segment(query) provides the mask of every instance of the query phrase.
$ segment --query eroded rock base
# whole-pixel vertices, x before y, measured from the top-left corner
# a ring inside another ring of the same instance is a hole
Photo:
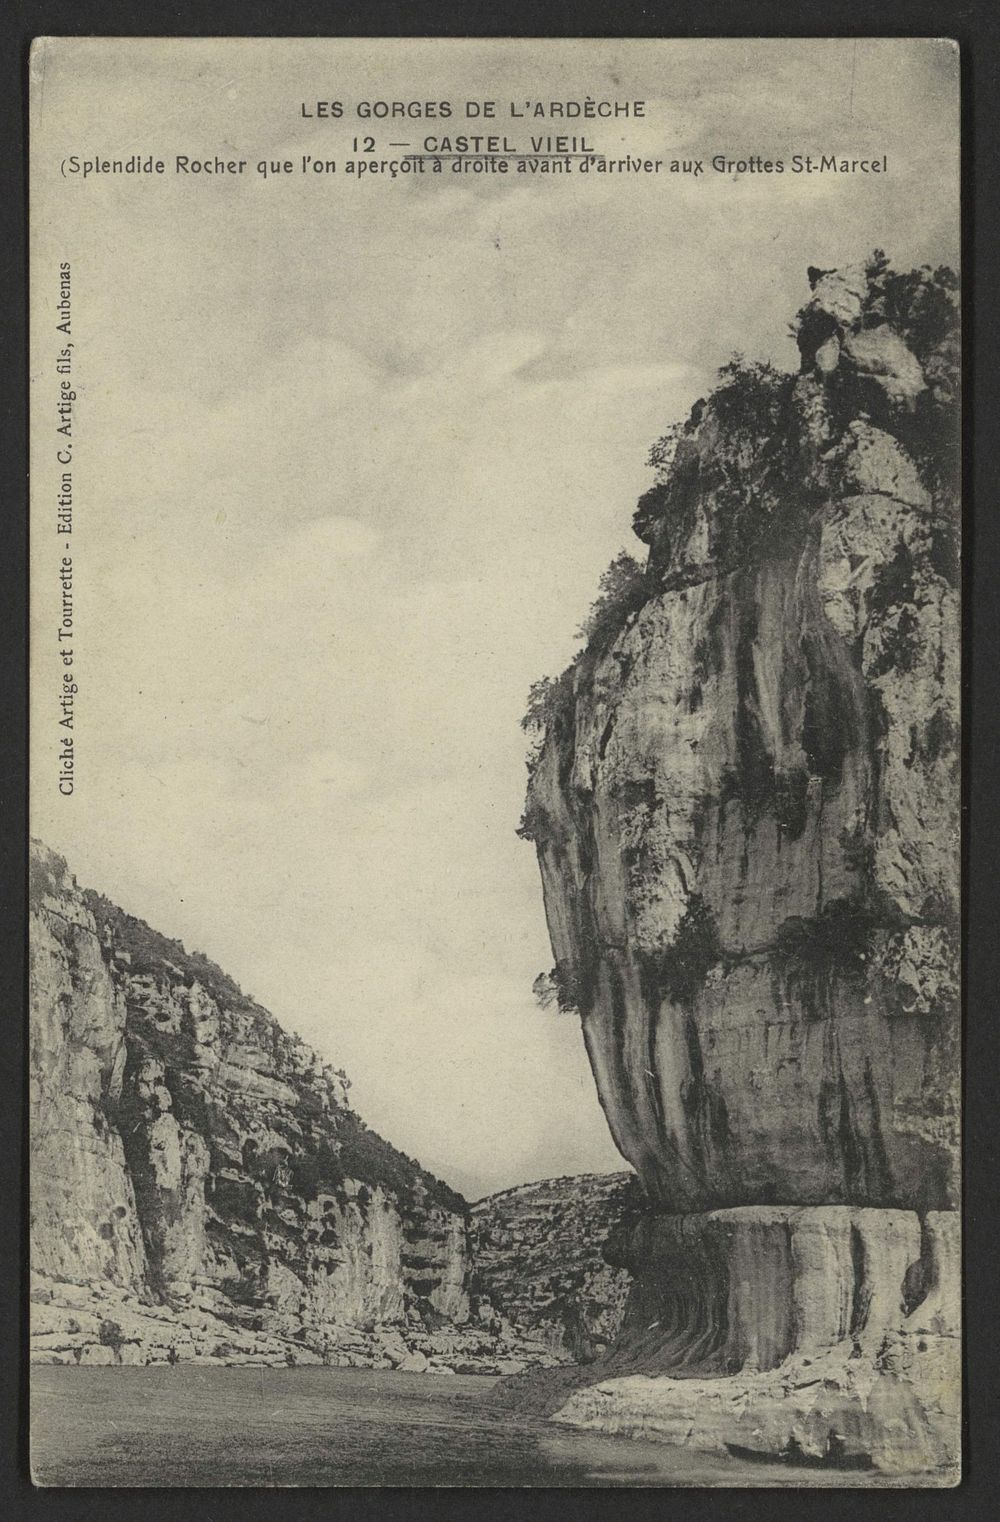
[[[929,1475],[941,1485],[957,1481],[960,1451],[960,1290],[958,1213],[832,1206],[749,1206],[685,1216],[644,1215],[611,1241],[608,1255],[633,1271],[634,1282],[620,1335],[607,1356],[592,1365],[550,1370],[504,1383],[497,1399],[563,1423],[714,1452],[736,1451],[747,1459],[875,1470],[897,1475]]]

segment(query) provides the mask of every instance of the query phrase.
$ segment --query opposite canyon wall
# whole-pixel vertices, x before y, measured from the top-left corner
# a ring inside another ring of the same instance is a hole
[[[512,1371],[549,1358],[542,1343],[512,1339],[470,1297],[469,1211],[463,1199],[367,1128],[347,1102],[348,1080],[241,991],[218,967],[76,884],[63,860],[36,842],[31,853],[30,1069],[32,1357],[58,1363],[232,1362],[331,1363],[427,1370]]]
[[[591,618],[589,645],[560,680],[537,686],[528,722],[540,731],[522,830],[537,846],[560,1005],[577,1010],[602,1104],[617,1146],[639,1174],[653,1208],[613,1249],[637,1279],[629,1314],[636,1369],[662,1377],[580,1391],[560,1416],[712,1446],[721,1443],[953,1475],[958,1440],[959,894],[958,318],[954,276],[943,270],[896,274],[877,256],[866,267],[809,272],[812,294],[795,323],[802,364],[797,376],[736,360],[721,373],[721,385],[654,449],[658,481],[640,502],[634,527],[650,549],[644,569],[620,562]],[[699,1394],[676,1375],[699,1377]]]
[[[476,1294],[522,1334],[542,1339],[556,1359],[588,1364],[606,1354],[621,1330],[632,1278],[623,1268],[610,1266],[604,1253],[608,1242],[629,1212],[637,1209],[638,1190],[632,1173],[552,1178],[515,1187],[477,1201],[470,1212]]]

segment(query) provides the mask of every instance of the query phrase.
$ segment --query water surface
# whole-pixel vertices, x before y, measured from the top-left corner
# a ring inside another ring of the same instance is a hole
[[[36,1365],[31,1378],[32,1469],[38,1484],[66,1486],[384,1486],[573,1487],[830,1484],[887,1484],[884,1478],[809,1471],[793,1476],[786,1466],[757,1464],[569,1428],[490,1405],[491,1377],[330,1368],[168,1367],[84,1368]]]

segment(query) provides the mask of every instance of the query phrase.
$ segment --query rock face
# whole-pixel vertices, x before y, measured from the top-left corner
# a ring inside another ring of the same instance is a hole
[[[278,1024],[205,957],[187,952],[95,894],[78,889],[63,860],[36,843],[31,857],[31,1078],[33,1357],[50,1362],[139,1362],[195,1358],[220,1361],[333,1362],[394,1366],[413,1356],[423,1369],[460,1365],[502,1372],[548,1358],[542,1344],[521,1345],[489,1332],[469,1298],[471,1263],[466,1201],[367,1128],[347,1103],[348,1080]]]
[[[614,1250],[637,1277],[635,1317],[660,1322],[637,1367],[718,1375],[778,1370],[803,1350],[838,1349],[845,1380],[856,1386],[862,1364],[879,1389],[853,1438],[891,1465],[883,1441],[892,1376],[876,1360],[950,1359],[942,1414],[938,1379],[913,1376],[908,1463],[949,1463],[956,1453],[958,1128],[959,618],[957,583],[957,313],[950,271],[895,274],[881,262],[819,276],[798,321],[799,375],[733,362],[718,389],[658,446],[659,481],[640,503],[635,528],[649,546],[648,566],[616,604],[599,608],[588,648],[545,695],[522,832],[536,841],[560,1002],[577,1010],[610,1131],[658,1210]],[[768,1418],[766,1443],[790,1434]],[[936,1352],[898,1353],[936,1338]]]
[[[625,1268],[610,1266],[602,1253],[610,1235],[619,1230],[629,1211],[635,1211],[637,1192],[632,1173],[554,1178],[521,1186],[482,1199],[472,1206],[471,1223],[475,1270],[474,1283],[481,1303],[487,1303],[520,1334],[540,1338],[559,1359],[587,1363],[606,1353],[621,1330],[631,1279]]]

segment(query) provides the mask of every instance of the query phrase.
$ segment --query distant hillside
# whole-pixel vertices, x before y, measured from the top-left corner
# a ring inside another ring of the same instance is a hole
[[[583,1175],[550,1179],[509,1189],[476,1202],[472,1207],[475,1271],[474,1288],[519,1330],[545,1338],[553,1349],[584,1363],[604,1353],[620,1331],[631,1279],[623,1269],[610,1267],[602,1253],[608,1239],[639,1207],[640,1193],[634,1174],[625,1172],[608,1175]]]

